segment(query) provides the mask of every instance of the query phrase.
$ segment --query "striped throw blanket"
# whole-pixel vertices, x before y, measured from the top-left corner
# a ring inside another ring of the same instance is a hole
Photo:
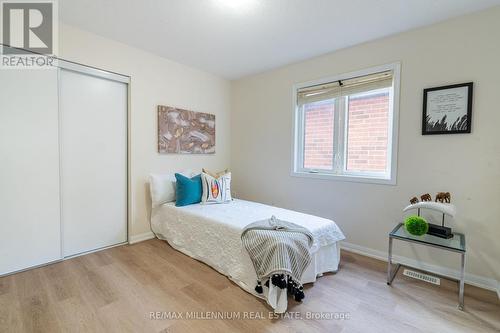
[[[313,243],[313,236],[311,232],[305,228],[296,224],[276,219],[273,215],[270,219],[252,223],[246,226],[243,231],[241,236],[242,242],[250,257],[255,269],[258,280],[255,290],[259,293],[263,293],[262,283],[269,287],[269,282],[281,289],[287,288],[289,293],[293,295],[296,301],[301,301],[304,297],[303,288],[300,283],[302,275],[305,270],[310,263],[312,258],[310,250]]]

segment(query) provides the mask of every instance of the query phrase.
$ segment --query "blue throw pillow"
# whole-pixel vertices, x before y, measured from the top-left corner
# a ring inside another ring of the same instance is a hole
[[[189,178],[175,172],[176,184],[176,206],[184,206],[201,202],[202,192],[202,188],[201,175],[199,175]]]

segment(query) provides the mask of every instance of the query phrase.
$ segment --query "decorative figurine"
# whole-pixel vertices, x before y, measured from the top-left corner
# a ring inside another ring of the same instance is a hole
[[[424,194],[421,197],[421,201],[424,202],[432,201],[432,198],[430,194],[428,193]]]
[[[436,236],[442,238],[451,238],[453,235],[451,228],[445,226],[445,214],[454,219],[456,213],[456,209],[454,205],[450,203],[449,204],[451,196],[448,192],[439,192],[436,197],[436,202],[432,202],[430,194],[425,194],[421,196],[422,202],[413,203],[416,198],[411,198],[411,204],[403,210],[405,212],[411,210],[417,210],[417,216],[420,217],[421,209],[430,209],[442,213],[442,218],[441,225],[439,225],[428,223],[428,227],[427,234]],[[421,221],[416,222],[415,216],[412,216],[408,225],[405,223],[406,228],[410,234],[418,234],[426,228]],[[419,230],[410,230],[413,228]]]
[[[415,204],[419,202],[418,198],[416,197],[414,197],[410,199],[410,204]]]
[[[442,202],[449,203],[451,202],[451,196],[449,192],[440,192],[438,193],[437,193],[435,198],[435,202],[439,202],[444,203]]]

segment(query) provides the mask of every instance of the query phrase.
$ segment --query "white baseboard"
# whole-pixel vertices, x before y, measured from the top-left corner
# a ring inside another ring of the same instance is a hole
[[[458,279],[460,275],[460,271],[427,263],[401,256],[393,255],[393,260],[398,263],[409,266],[442,276],[454,279]],[[465,276],[465,283],[468,284],[485,289],[495,291],[500,298],[500,281],[472,274],[466,273]],[[381,260],[387,262],[387,252],[379,251],[354,244],[346,242],[341,242],[341,248],[354,253]]]
[[[133,244],[147,240],[152,239],[156,237],[154,233],[150,231],[149,232],[141,233],[142,234],[133,235],[129,236],[129,244]]]

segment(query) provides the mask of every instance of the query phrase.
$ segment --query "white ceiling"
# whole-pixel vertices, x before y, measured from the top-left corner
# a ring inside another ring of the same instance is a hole
[[[60,0],[60,16],[63,22],[130,45],[147,50],[163,57],[231,79],[237,78],[330,52],[338,49],[447,19],[500,4],[500,0],[141,0]]]

